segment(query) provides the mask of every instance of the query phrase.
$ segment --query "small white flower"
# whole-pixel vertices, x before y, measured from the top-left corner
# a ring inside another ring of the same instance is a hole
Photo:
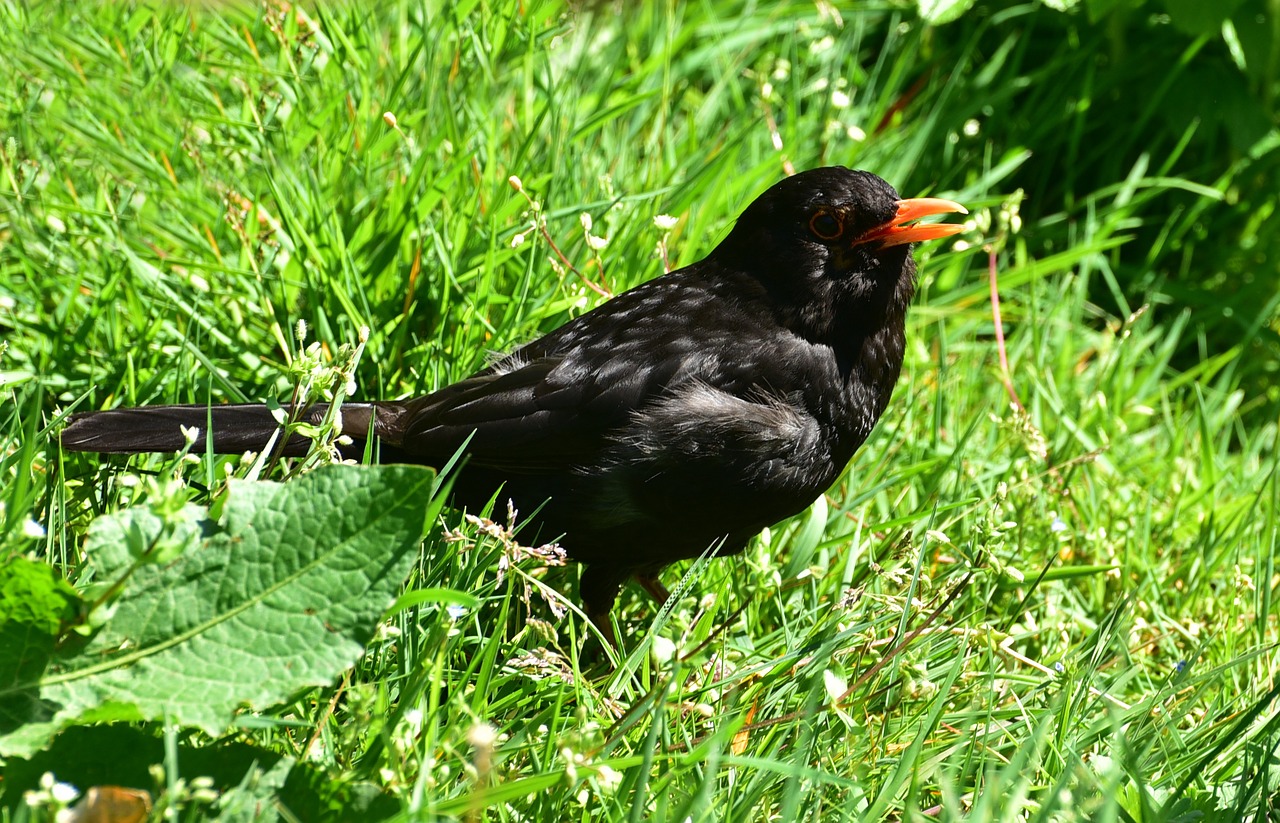
[[[842,675],[829,669],[823,670],[823,678],[824,688],[829,698],[833,701],[839,700],[844,695],[848,688],[847,681]]]
[[[513,249],[520,247],[525,241],[525,235],[522,233],[517,233],[511,238],[510,247]]]
[[[467,739],[469,744],[478,749],[485,749],[492,748],[496,740],[497,734],[495,729],[489,724],[482,722],[477,722],[468,732]]]
[[[601,764],[597,769],[596,778],[601,790],[608,793],[612,793],[621,783],[623,775],[619,772],[606,764]]]
[[[963,124],[963,133],[968,137],[973,137],[979,134],[981,126],[978,120],[971,118]]]
[[[818,40],[814,41],[809,44],[809,52],[815,55],[820,54],[832,48],[835,43],[834,37],[828,35]]]
[[[926,536],[937,542],[947,545],[951,545],[951,541],[947,535],[941,531],[936,529],[931,529],[926,531]]]
[[[33,539],[40,539],[46,537],[46,530],[42,525],[34,520],[28,519],[22,523],[22,532],[25,537]]]
[[[190,426],[180,425],[180,430],[186,445],[191,446],[200,438],[200,428],[195,426]]]
[[[585,232],[590,232],[593,227],[593,220],[589,213],[583,212],[580,216],[580,222]]]
[[[831,100],[833,108],[842,109],[847,108],[850,104],[851,100],[848,94],[839,90],[832,91]]]
[[[76,788],[68,783],[54,783],[54,787],[50,788],[49,793],[59,805],[67,805],[71,803],[79,797],[79,793]]]
[[[849,139],[859,142],[864,141],[867,136],[865,131],[856,125],[851,125],[846,128],[846,133]]]
[[[662,636],[655,636],[652,643],[651,650],[651,655],[655,663],[661,665],[673,659],[676,655],[677,650],[674,642],[667,638]]]
[[[659,214],[653,218],[654,225],[660,230],[664,232],[668,232],[674,229],[678,224],[680,218],[665,214]]]
[[[457,620],[465,616],[467,609],[463,606],[455,604],[451,604],[446,607],[446,612],[452,620]]]
[[[206,776],[194,777],[190,782],[192,791],[190,796],[193,801],[204,803],[212,803],[219,799],[219,794],[214,788],[214,782],[212,778]]]
[[[609,240],[606,238],[588,234],[586,238],[587,245],[593,250],[598,251],[602,250],[607,247]]]

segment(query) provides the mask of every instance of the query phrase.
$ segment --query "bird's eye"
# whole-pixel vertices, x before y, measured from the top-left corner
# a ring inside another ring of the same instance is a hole
[[[824,241],[834,240],[840,237],[844,229],[842,222],[836,215],[826,211],[819,211],[811,217],[809,225],[811,230],[815,236]]]

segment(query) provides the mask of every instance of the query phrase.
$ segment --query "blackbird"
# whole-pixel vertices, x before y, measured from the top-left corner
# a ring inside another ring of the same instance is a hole
[[[585,612],[605,632],[620,585],[633,576],[661,601],[667,596],[656,574],[673,561],[700,556],[710,548],[719,556],[738,554],[760,529],[803,511],[836,480],[886,409],[904,358],[904,318],[917,281],[911,243],[956,234],[959,224],[914,224],[923,216],[966,211],[958,203],[939,199],[902,199],[886,181],[868,172],[828,166],[796,174],[772,186],[747,207],[725,239],[706,258],[629,290],[516,350],[467,378],[415,399],[343,404],[340,418],[353,455],[361,455],[370,432],[380,440],[380,459],[440,467],[466,442],[466,461],[452,485],[452,504],[478,511],[498,493],[521,513],[537,512],[525,527],[539,540],[557,539],[570,558],[586,564],[580,587]],[[181,425],[203,430],[192,449],[203,451],[208,420],[216,453],[261,451],[279,426],[262,405],[157,406],[73,414],[60,438],[67,450],[109,453],[176,451],[185,446]],[[284,455],[305,454],[308,443],[296,436],[279,447]],[[293,416],[318,423],[327,409],[317,404]]]

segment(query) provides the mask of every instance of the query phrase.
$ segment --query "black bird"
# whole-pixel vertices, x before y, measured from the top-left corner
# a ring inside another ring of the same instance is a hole
[[[901,198],[885,180],[865,171],[830,166],[797,174],[774,185],[747,207],[728,236],[704,259],[627,291],[455,384],[410,400],[343,404],[342,425],[358,456],[371,430],[380,440],[383,461],[443,465],[470,435],[468,458],[453,487],[453,505],[479,510],[500,490],[522,512],[538,512],[525,534],[559,541],[570,557],[586,564],[580,592],[587,613],[604,631],[620,585],[632,575],[660,600],[667,595],[655,575],[673,561],[698,556],[715,544],[719,555],[738,554],[760,529],[803,511],[836,480],[886,408],[904,360],[904,318],[917,282],[911,242],[945,237],[962,230],[958,224],[912,224],[923,216],[966,210],[954,201]],[[199,405],[149,407],[74,414],[60,436],[64,449],[108,453],[172,451],[185,447],[181,426],[205,428],[211,410]],[[221,454],[263,450],[278,426],[264,405],[213,406],[213,449]],[[296,436],[281,447],[283,454],[305,454],[307,442]],[[299,416],[318,423],[326,408],[314,405]],[[193,450],[205,450],[203,432]]]

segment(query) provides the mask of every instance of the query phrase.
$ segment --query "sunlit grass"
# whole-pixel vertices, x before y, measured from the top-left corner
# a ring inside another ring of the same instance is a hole
[[[1199,326],[1157,294],[1127,292],[1116,270],[1146,260],[1155,284],[1192,218],[1163,202],[1220,202],[1221,178],[1181,179],[1165,155],[1122,165],[1060,121],[1067,52],[1037,69],[1003,26],[1046,9],[1018,6],[960,47],[885,6],[837,17],[805,1],[747,9],[645,3],[625,15],[536,2],[308,9],[99,5],[8,9],[0,47],[0,329],[4,335],[0,534],[6,550],[50,558],[77,580],[82,534],[92,516],[141,499],[118,475],[169,469],[164,457],[113,463],[57,456],[47,429],[72,407],[287,398],[299,319],[332,351],[369,326],[357,397],[399,397],[431,390],[663,269],[660,240],[675,266],[705,255],[751,198],[794,167],[839,163],[876,170],[905,193],[959,198],[980,218],[962,245],[920,249],[923,272],[904,373],[890,410],[847,474],[811,512],[772,528],[739,559],[680,564],[664,577],[687,582],[668,614],[629,589],[616,616],[626,642],[615,667],[581,656],[585,619],[551,609],[573,598],[577,572],[522,565],[499,577],[501,544],[465,528],[463,541],[432,539],[409,586],[453,588],[480,599],[476,610],[429,603],[394,614],[360,666],[341,683],[253,719],[245,739],[316,764],[336,783],[372,782],[422,820],[486,812],[497,819],[920,819],[924,810],[991,820],[1259,809],[1273,791],[1265,758],[1274,747],[1276,469],[1274,425],[1240,418],[1261,402],[1241,387],[1252,338],[1188,364]],[[1014,412],[1000,376],[988,296],[986,243],[995,241],[1013,384],[1026,413]],[[983,116],[982,101],[999,108],[1027,77],[1054,93],[1017,128]],[[1076,163],[1115,167],[1105,185],[1077,187]],[[1000,214],[1020,187],[1026,199],[1017,233]],[[221,467],[187,468],[192,484],[217,486]],[[477,752],[480,723],[497,731],[486,761]],[[598,254],[587,245],[581,214],[608,243]],[[1120,129],[1114,155],[1134,157]]]

